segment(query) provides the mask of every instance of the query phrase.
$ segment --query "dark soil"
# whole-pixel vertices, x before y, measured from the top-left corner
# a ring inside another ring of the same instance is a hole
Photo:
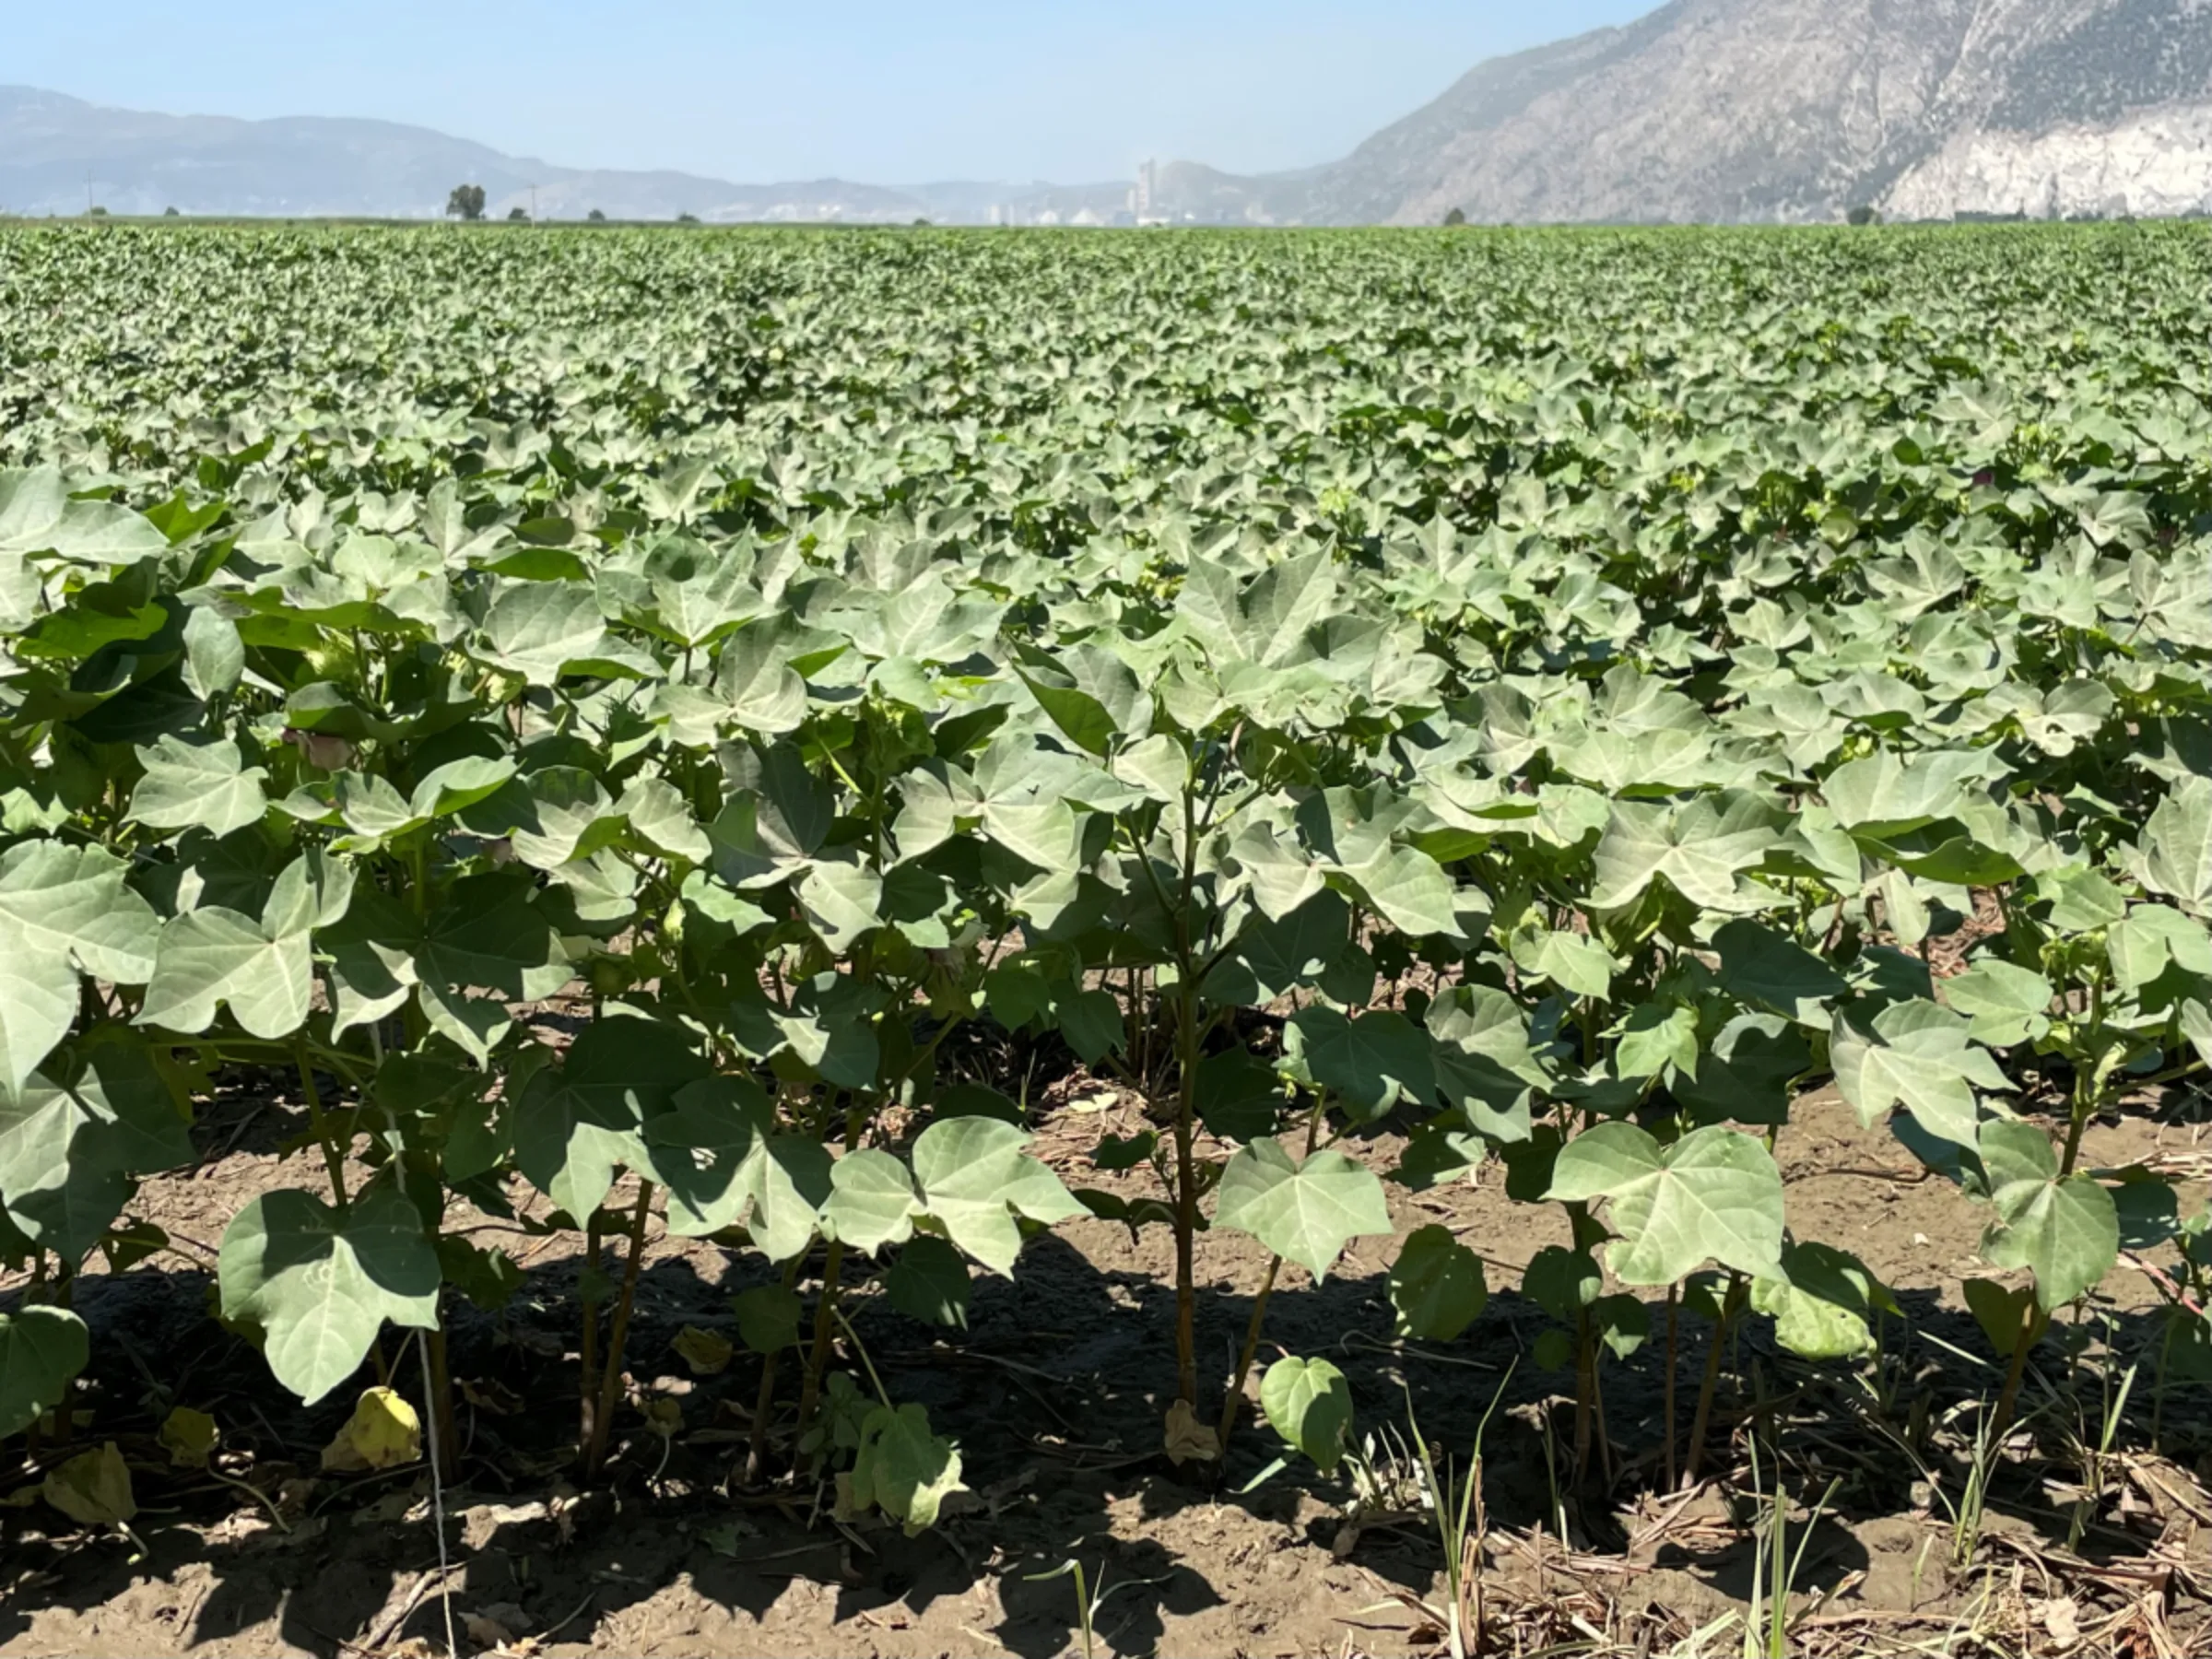
[[[179,1250],[77,1288],[95,1347],[75,1439],[119,1443],[133,1465],[147,1553],[64,1522],[27,1487],[1,1517],[0,1655],[442,1653],[449,1604],[462,1649],[560,1654],[1061,1654],[1080,1643],[1073,1578],[1040,1576],[1078,1559],[1097,1591],[1101,1651],[1201,1655],[1436,1651],[1444,1560],[1430,1520],[1340,1531],[1351,1488],[1300,1463],[1251,1485],[1280,1448],[1247,1417],[1219,1477],[1159,1455],[1161,1410],[1173,1394],[1171,1243],[1166,1231],[1082,1221],[1030,1241],[1015,1279],[978,1282],[967,1333],[939,1333],[900,1316],[864,1283],[853,1320],[894,1398],[920,1402],[961,1445],[971,1495],[930,1535],[835,1523],[813,1482],[733,1493],[759,1371],[746,1353],[717,1376],[694,1377],[670,1346],[687,1324],[735,1335],[729,1297],[757,1280],[759,1259],[656,1235],[628,1350],[635,1393],[614,1465],[591,1490],[575,1487],[578,1240],[470,1216],[522,1261],[529,1282],[500,1318],[463,1310],[451,1341],[468,1452],[442,1497],[452,1577],[441,1581],[430,1483],[420,1465],[379,1476],[324,1476],[317,1458],[351,1406],[350,1392],[303,1410],[207,1312],[214,1245],[244,1197],[276,1184],[317,1185],[320,1163],[282,1149],[303,1123],[286,1100],[240,1090],[216,1101],[198,1129],[207,1161],[146,1184],[134,1211],[168,1229]],[[1363,1240],[1324,1285],[1287,1266],[1267,1312],[1267,1349],[1332,1358],[1352,1378],[1362,1430],[1385,1456],[1409,1424],[1463,1465],[1486,1407],[1505,1388],[1486,1447],[1483,1609],[1494,1651],[1742,1652],[1742,1628],[1713,1628],[1752,1595],[1758,1489],[1793,1494],[1793,1549],[1812,1500],[1836,1481],[1796,1574],[1794,1651],[2208,1653],[2212,1424],[2201,1387],[2154,1389],[2147,1359],[2077,1549],[2066,1547],[2083,1468],[2070,1443],[2098,1438],[2103,1371],[2156,1352],[2156,1288],[2124,1269],[2072,1352],[2065,1324],[2038,1351],[2024,1396],[2031,1415],[1994,1475],[1980,1551],[1955,1571],[1950,1509],[1966,1488],[1959,1408],[1995,1393],[2002,1369],[1959,1298],[1980,1237],[1977,1210],[1830,1094],[1804,1101],[1781,1144],[1795,1226],[1862,1255],[1905,1305],[1877,1363],[1809,1368],[1777,1350],[1764,1320],[1747,1320],[1729,1356],[1708,1487],[1685,1500],[1661,1493],[1666,1307],[1653,1300],[1653,1341],[1601,1375],[1611,1478],[1571,1479],[1572,1377],[1538,1369],[1531,1351],[1547,1318],[1508,1288],[1537,1248],[1567,1239],[1560,1215],[1506,1200],[1501,1172],[1394,1200],[1401,1232],[1440,1221],[1491,1263],[1492,1300],[1473,1331],[1443,1349],[1395,1342],[1384,1280],[1394,1241]],[[1200,1350],[1212,1387],[1229,1373],[1267,1261],[1253,1240],[1222,1233],[1200,1241]],[[1100,1134],[1139,1128],[1135,1109],[1108,1088],[1057,1088],[1036,1147],[1075,1185],[1143,1192],[1150,1176],[1102,1177],[1088,1157]],[[153,1431],[173,1404],[217,1417],[229,1469],[269,1498],[281,1521],[206,1474],[170,1469]],[[2200,1169],[2199,1128],[2174,1112],[2097,1127],[2087,1151],[2100,1164],[2161,1156]],[[1685,1430],[1711,1327],[1684,1314],[1674,1367]],[[664,1439],[634,1406],[653,1395],[677,1402],[682,1426]],[[386,1332],[395,1384],[416,1393],[420,1360]],[[1755,1486],[1747,1451],[1755,1432],[1769,1451]],[[1387,1137],[1364,1148],[1381,1168],[1396,1161]]]

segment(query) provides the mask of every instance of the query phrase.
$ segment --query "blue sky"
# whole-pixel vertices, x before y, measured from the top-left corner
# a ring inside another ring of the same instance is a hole
[[[107,103],[181,113],[367,115],[428,125],[568,166],[672,167],[747,182],[836,175],[887,183],[971,178],[1076,182],[1126,176],[1146,155],[1201,159],[1237,172],[1289,168],[1335,159],[1366,135],[1432,97],[1479,60],[1649,11],[1655,0],[1122,0],[1111,5],[1029,0],[943,0],[921,6],[855,0],[771,5],[744,0],[228,0],[214,8],[163,0],[104,0],[100,5],[10,6],[0,78]]]

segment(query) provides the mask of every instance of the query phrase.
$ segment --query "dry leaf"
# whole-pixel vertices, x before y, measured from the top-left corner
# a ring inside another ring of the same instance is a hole
[[[515,1632],[500,1620],[487,1614],[469,1613],[462,1617],[467,1638],[478,1646],[488,1648],[501,1648],[515,1641]]]
[[[2069,1646],[2078,1643],[2081,1640],[2079,1604],[2069,1598],[2046,1601],[2041,1606],[2040,1616],[2045,1629],[2055,1641]]]
[[[1164,1443],[1171,1461],[1179,1465],[1189,1462],[1209,1462],[1218,1460],[1220,1454],[1219,1441],[1214,1430],[1199,1421],[1194,1411],[1187,1402],[1179,1400],[1166,1412]]]
[[[107,1442],[100,1451],[83,1453],[46,1475],[41,1489],[46,1501],[72,1519],[85,1525],[116,1525],[127,1524],[137,1512],[128,1467],[113,1441]]]
[[[188,1407],[178,1406],[168,1414],[158,1435],[160,1445],[170,1453],[172,1466],[206,1470],[219,1440],[219,1428],[211,1417]]]
[[[515,1391],[495,1381],[487,1379],[460,1379],[458,1386],[465,1401],[474,1407],[495,1416],[510,1416],[519,1414],[526,1403]]]
[[[672,1344],[672,1347],[697,1377],[717,1375],[726,1370],[735,1355],[734,1346],[722,1336],[696,1326],[686,1325]]]

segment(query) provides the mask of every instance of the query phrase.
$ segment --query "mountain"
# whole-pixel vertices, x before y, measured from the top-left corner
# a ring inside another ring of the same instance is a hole
[[[1301,175],[1216,182],[1211,195],[1241,194],[1249,216],[1279,223],[1435,223],[1455,207],[1477,222],[1830,221],[1860,204],[1914,218],[2018,213],[2041,217],[2212,212],[2212,0],[1676,0],[1637,21],[1479,65],[1433,102],[1370,139],[1345,160]]]
[[[494,218],[534,206],[543,218],[582,218],[595,209],[615,219],[668,219],[688,213],[708,221],[908,222],[919,218],[984,223],[993,206],[1018,215],[1051,186],[953,182],[895,189],[835,180],[751,186],[678,172],[580,170],[504,154],[488,147],[418,127],[375,121],[301,117],[258,121],[124,112],[29,88],[0,87],[0,209],[18,214],[77,213],[95,204],[119,214],[159,214],[171,206],[194,215],[436,218],[456,183],[480,183]],[[1105,186],[1120,206],[1128,186]]]
[[[751,186],[675,172],[590,171],[516,157],[418,127],[309,117],[260,122],[131,113],[31,89],[0,88],[0,206],[18,212],[82,212],[89,196],[115,212],[436,217],[454,183],[482,183],[495,218],[534,204],[540,217],[802,221],[995,223],[1434,224],[1456,208],[1477,222],[1832,221],[1862,205],[1910,218],[2212,214],[2212,0],[1674,0],[1633,22],[1479,65],[1439,97],[1327,167],[1245,178],[1184,160],[1147,167],[1141,180],[1072,186],[957,182],[889,188],[835,180]]]

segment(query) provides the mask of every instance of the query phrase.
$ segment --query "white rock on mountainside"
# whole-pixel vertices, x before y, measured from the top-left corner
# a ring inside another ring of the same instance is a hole
[[[2159,217],[2212,213],[2212,103],[2150,112],[2105,127],[2068,127],[2042,134],[1988,131],[1961,134],[1901,176],[1881,203],[1892,218],[1947,218],[1959,213],[2018,214],[2032,218]]]

